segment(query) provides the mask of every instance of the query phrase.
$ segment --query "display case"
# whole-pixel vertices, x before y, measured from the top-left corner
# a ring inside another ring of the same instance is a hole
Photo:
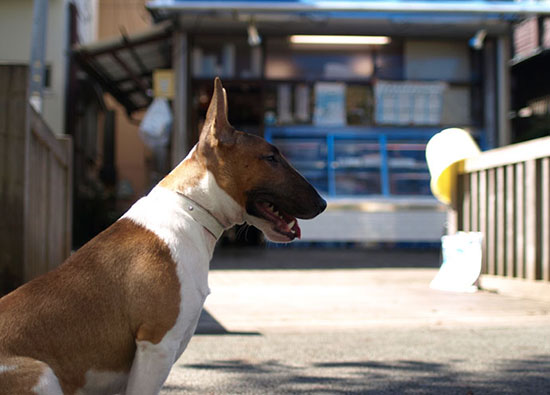
[[[345,128],[321,128],[302,126],[280,127],[266,127],[265,138],[278,146],[285,157],[323,194],[330,197],[357,196],[386,196],[399,195],[403,196],[430,195],[429,174],[424,155],[426,143],[440,129],[434,128],[423,128],[398,130],[394,129],[349,127]]]

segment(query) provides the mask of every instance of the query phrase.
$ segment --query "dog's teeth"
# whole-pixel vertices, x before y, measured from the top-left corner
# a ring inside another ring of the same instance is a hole
[[[292,229],[292,228],[294,225],[296,221],[294,220],[291,221],[291,222],[287,224],[288,228],[291,229]]]
[[[295,231],[292,229],[289,231],[293,234],[295,234]]]

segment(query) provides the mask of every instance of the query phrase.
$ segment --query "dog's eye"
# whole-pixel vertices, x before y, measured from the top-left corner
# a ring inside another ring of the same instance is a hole
[[[277,162],[277,160],[274,154],[268,154],[270,155],[265,155],[261,158],[269,162],[273,163]]]

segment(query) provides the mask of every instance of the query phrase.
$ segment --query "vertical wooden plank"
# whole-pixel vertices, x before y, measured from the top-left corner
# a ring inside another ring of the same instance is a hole
[[[480,231],[479,224],[479,172],[475,172],[470,174],[471,208],[471,231]]]
[[[29,142],[30,149],[29,164],[29,169],[27,181],[28,186],[27,191],[28,206],[26,213],[28,220],[29,226],[26,231],[25,237],[29,246],[28,257],[25,269],[25,281],[29,281],[35,276],[36,270],[36,256],[40,255],[39,246],[37,242],[40,232],[39,228],[41,223],[39,216],[40,209],[37,197],[40,193],[40,184],[37,179],[41,175],[34,173],[39,171],[40,158],[39,157],[40,153],[35,140],[31,138]]]
[[[540,243],[541,249],[541,255],[542,279],[546,281],[550,281],[550,157],[546,157],[541,160],[541,200],[540,204],[541,210],[541,220],[540,235],[541,239]]]
[[[56,212],[54,213],[56,221],[56,237],[55,254],[53,258],[53,265],[50,269],[54,268],[61,264],[66,257],[65,250],[66,247],[65,242],[65,233],[64,235],[66,221],[65,216],[66,195],[65,186],[65,175],[66,169],[57,161],[55,171],[55,180],[56,190],[55,194],[56,204]]]
[[[25,211],[26,220],[25,239],[26,246],[25,244],[26,255],[24,271],[24,280],[28,281],[33,278],[34,269],[33,265],[35,261],[36,249],[37,220],[36,213],[37,199],[33,198],[37,195],[39,186],[35,181],[34,170],[37,166],[38,154],[34,140],[30,139],[29,144],[29,149],[27,158],[29,170],[27,173],[30,176],[26,180],[27,185],[26,190],[26,197],[28,201]]]
[[[524,176],[524,163],[517,163],[515,167],[515,182],[516,198],[515,202],[516,230],[515,237],[516,241],[515,258],[515,272],[517,277],[524,278],[525,274],[524,266],[525,262],[524,256],[525,250],[525,239],[524,235],[525,229],[524,223],[525,225],[524,186],[525,179]]]
[[[29,203],[29,208],[27,212],[31,226],[27,236],[30,244],[29,257],[25,274],[25,282],[33,279],[38,271],[37,264],[37,259],[42,253],[40,241],[41,227],[43,222],[40,217],[41,215],[40,195],[42,194],[42,184],[39,180],[42,178],[41,169],[41,151],[39,145],[33,137],[31,130],[30,143],[30,168],[28,181],[30,194],[28,195]]]
[[[8,113],[7,102],[8,104],[8,88],[9,74],[8,69],[0,65],[0,202],[5,202],[7,190],[7,168],[6,164],[7,158],[9,140],[7,135]],[[1,228],[0,229],[0,241],[3,235]],[[3,204],[0,204],[0,214],[2,214],[2,208]],[[0,271],[3,263],[0,260]],[[4,214],[1,218],[5,218]]]
[[[516,276],[517,274],[515,270],[516,246],[516,240],[515,236],[516,230],[515,202],[516,198],[515,181],[515,166],[511,164],[506,166],[506,220],[505,224],[506,240],[506,263],[505,267],[507,276],[512,277]]]
[[[537,262],[537,220],[538,216],[537,191],[537,164],[536,160],[530,160],[525,162],[525,248],[525,278],[532,280],[539,278],[540,272]]]
[[[471,189],[470,185],[471,181],[471,178],[469,174],[461,174],[461,182],[463,190],[462,204],[461,215],[460,215],[462,223],[461,230],[467,231],[471,231]]]
[[[461,200],[463,195],[462,191],[462,187],[460,175],[455,171],[450,172],[454,178],[451,182],[455,185],[452,189],[451,194],[451,202],[450,206],[447,210],[447,217],[446,234],[451,235],[457,233],[460,228],[460,210],[462,206]]]
[[[64,218],[65,222],[63,228],[64,241],[63,260],[69,257],[72,247],[72,230],[73,196],[73,145],[71,137],[67,137],[60,139],[60,143],[65,147],[66,157],[66,166],[64,169],[64,197],[63,201],[64,203],[63,208],[65,213]]]
[[[537,194],[537,163],[535,159],[525,162],[525,248],[525,277],[530,280],[536,280],[540,274],[537,263],[537,219],[538,215]]]
[[[478,204],[479,214],[479,231],[483,234],[482,253],[482,273],[487,273],[487,209],[488,205],[487,184],[487,170],[479,171],[479,200]]]
[[[52,152],[48,149],[49,147],[45,147],[46,159],[47,177],[48,181],[46,185],[45,198],[46,196],[46,222],[45,226],[47,234],[45,235],[47,239],[46,250],[46,254],[47,260],[44,264],[42,270],[44,273],[55,267],[57,259],[57,253],[59,249],[58,240],[58,235],[59,231],[58,226],[60,212],[58,211],[59,206],[58,191],[59,186],[57,180],[57,169],[59,165]]]
[[[39,163],[40,169],[39,173],[41,179],[36,181],[40,184],[40,194],[37,196],[39,205],[38,213],[40,233],[37,236],[36,242],[39,246],[39,253],[35,258],[35,269],[34,278],[46,272],[46,268],[48,264],[49,251],[48,250],[48,187],[50,182],[49,175],[49,152],[46,146],[36,140],[37,146],[40,153],[40,159]],[[35,169],[32,173],[36,173]]]
[[[31,131],[30,140],[31,138],[32,165],[30,172],[29,179],[34,192],[29,197],[32,207],[29,213],[33,222],[32,247],[32,254],[30,257],[29,270],[25,280],[28,281],[43,273],[43,268],[47,263],[48,258],[47,251],[47,242],[48,238],[47,231],[47,189],[48,181],[47,152],[41,142],[35,138],[34,132]]]
[[[62,263],[67,257],[66,253],[65,231],[66,218],[65,205],[66,205],[65,176],[66,169],[59,164],[58,164],[56,172],[57,196],[56,195],[57,201],[57,239],[56,244],[57,248],[54,263],[54,267],[56,267]]]
[[[497,207],[496,222],[497,220],[496,229],[496,248],[497,274],[502,276],[505,275],[506,249],[507,251],[506,239],[505,235],[506,229],[506,224],[507,220],[505,203],[506,199],[506,175],[504,167],[501,166],[496,169],[496,179]]]
[[[495,169],[489,169],[486,171],[487,183],[487,211],[486,215],[487,219],[486,226],[486,242],[487,272],[492,275],[496,274],[496,259],[495,254],[496,248],[495,244],[496,236],[496,225],[497,221],[496,212],[496,193],[495,178],[496,174]]]
[[[23,241],[24,245],[23,252],[23,277],[26,282],[29,277],[28,273],[31,265],[30,261],[32,256],[34,247],[32,237],[33,233],[36,231],[33,223],[35,220],[32,215],[31,209],[32,203],[29,197],[33,196],[33,186],[30,178],[32,173],[31,169],[33,156],[31,136],[31,126],[32,117],[36,116],[31,109],[29,104],[25,105],[25,124],[24,131],[25,135],[24,144],[23,169],[23,228]]]

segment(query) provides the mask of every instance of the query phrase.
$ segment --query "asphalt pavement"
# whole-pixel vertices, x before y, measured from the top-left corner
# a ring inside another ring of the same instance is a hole
[[[217,252],[212,263],[209,281],[211,289],[199,327],[188,348],[174,366],[161,394],[550,394],[550,285],[537,283],[537,287],[501,287],[495,282],[490,283],[492,288],[472,293],[451,293],[432,290],[428,285],[437,272],[440,254],[436,251],[394,251],[327,249],[222,250]]]

